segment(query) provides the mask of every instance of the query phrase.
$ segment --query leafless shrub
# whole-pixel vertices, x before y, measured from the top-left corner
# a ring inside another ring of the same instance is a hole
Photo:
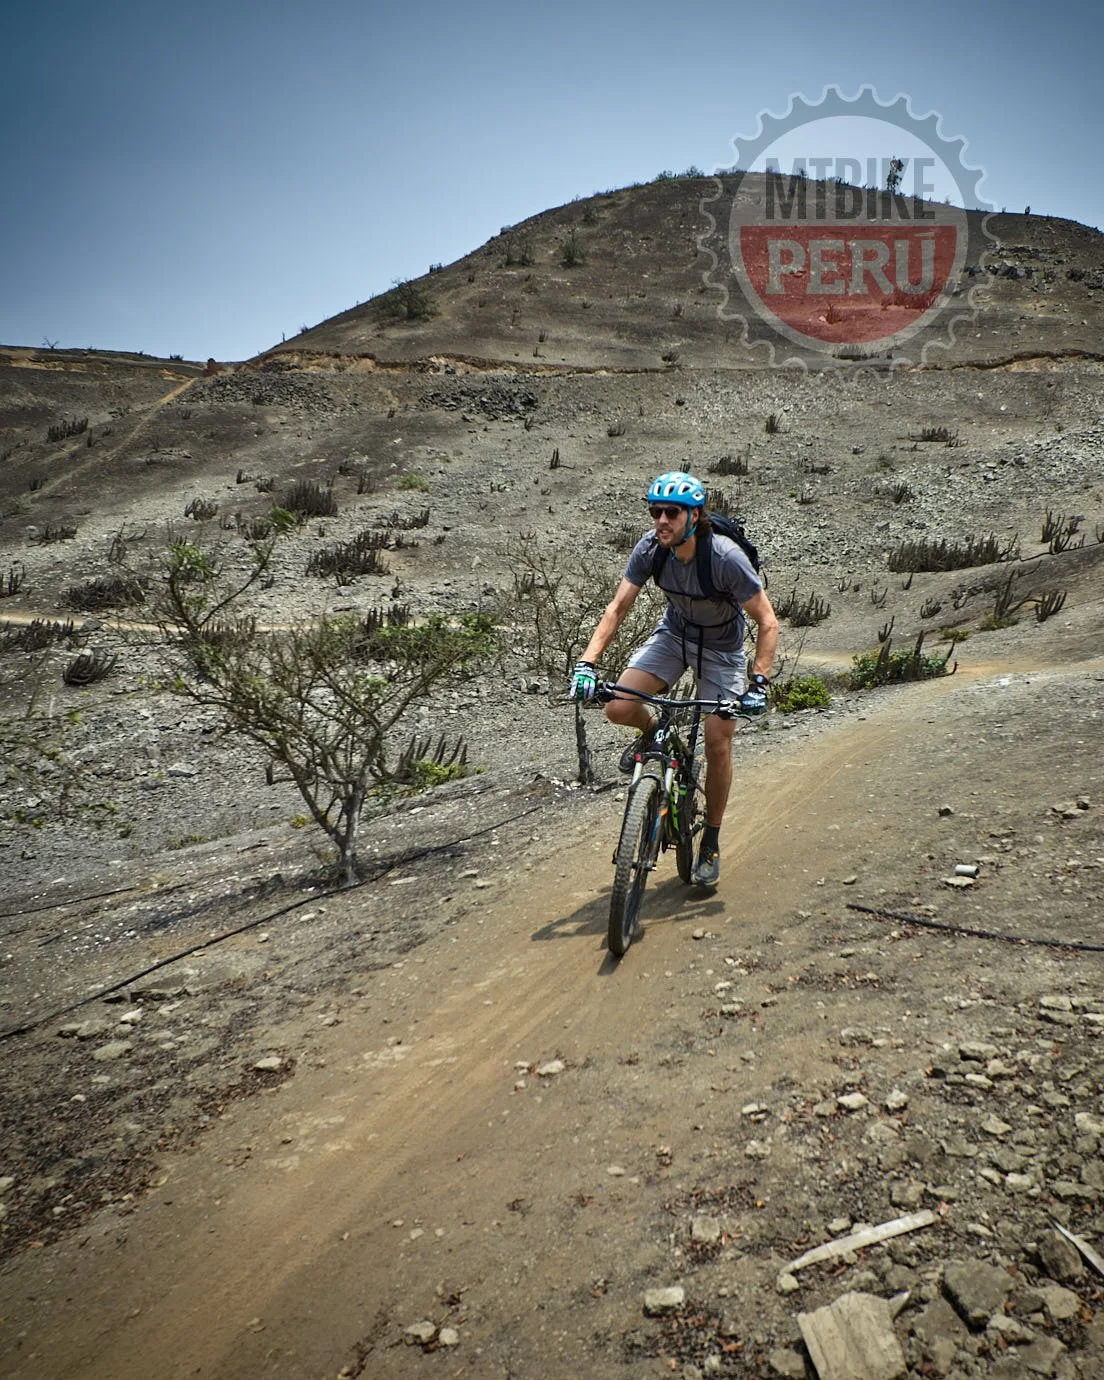
[[[890,491],[892,499],[895,504],[899,504],[911,500],[914,496],[914,491],[908,483],[902,481],[895,484]]]
[[[767,416],[764,428],[766,434],[771,435],[780,434],[782,430],[782,424],[780,415],[776,413],[772,413]]]
[[[75,643],[81,636],[71,619],[63,621],[34,619],[29,624],[19,625],[0,623],[0,651],[12,651],[33,652],[47,649],[56,642],[64,641]]]
[[[118,659],[117,654],[106,654],[97,649],[90,652],[83,652],[69,662],[62,672],[62,677],[65,684],[71,686],[87,686],[106,678],[114,668]]]
[[[273,492],[275,485],[275,476],[258,477],[254,481],[254,487],[256,492],[264,494]]]
[[[814,489],[810,486],[806,485],[799,490],[796,495],[796,500],[800,506],[810,506],[815,503],[816,497]]]
[[[609,539],[609,543],[616,552],[627,553],[633,549],[641,535],[640,528],[630,522],[622,522],[617,528]]]
[[[884,643],[889,639],[895,623],[895,614],[887,622],[882,625],[878,631],[877,636],[879,643]]]
[[[1065,604],[1069,591],[1050,590],[1045,592],[1037,597],[1034,602],[1034,608],[1037,621],[1041,623],[1059,612]]]
[[[1073,541],[1078,534],[1084,520],[1082,516],[1074,515],[1059,517],[1048,509],[1043,526],[1042,540],[1047,542],[1049,553],[1058,554],[1068,550],[1082,548],[1085,544],[1085,533],[1081,532],[1079,541]]]
[[[870,601],[875,608],[884,608],[888,592],[888,587],[879,593],[876,584],[872,586],[869,593]]]
[[[661,361],[670,366],[676,365],[680,358],[680,350],[672,348],[661,355]]]
[[[958,432],[952,432],[947,426],[929,426],[921,429],[918,440],[927,443],[942,443],[949,447],[953,448],[961,445]]]
[[[69,607],[92,611],[144,603],[149,581],[129,575],[116,575],[93,579],[84,583],[70,587],[64,596]]]
[[[789,616],[789,621],[793,627],[814,626],[829,617],[831,612],[831,605],[815,593],[811,593],[804,603],[796,605]]]
[[[9,565],[8,573],[0,582],[0,598],[13,597],[19,593],[25,580],[25,567],[20,561]]]
[[[749,472],[750,445],[743,456],[724,455],[707,467],[709,473],[719,475],[723,477],[739,477],[746,476]]]
[[[985,535],[972,535],[960,543],[950,543],[944,538],[937,540],[924,539],[903,542],[889,553],[888,563],[890,571],[944,571],[1010,561],[1019,555],[1019,541],[1015,535],[1002,543],[993,532]]]
[[[942,601],[933,597],[925,600],[920,609],[920,616],[924,619],[934,617],[942,611]]]
[[[190,517],[197,522],[211,519],[218,513],[219,505],[217,501],[195,497],[186,506],[184,512],[185,517]]]
[[[42,489],[45,483],[45,476],[41,475],[32,475],[28,482],[28,488],[30,492],[36,492]]]
[[[384,517],[377,519],[390,529],[407,530],[423,529],[428,525],[431,509],[427,506],[412,515],[401,515],[396,511]]]
[[[306,574],[333,578],[343,582],[358,575],[380,575],[389,573],[381,554],[389,546],[389,535],[385,531],[365,530],[350,541],[323,548],[310,556],[306,565]]]
[[[331,488],[325,487],[314,481],[304,479],[294,482],[283,495],[281,506],[303,518],[336,516],[339,510],[336,496]]]
[[[72,539],[76,536],[77,528],[75,524],[61,523],[56,525],[47,524],[36,534],[31,539],[34,544],[43,545]]]
[[[52,425],[48,428],[47,437],[48,442],[55,443],[81,434],[87,430],[90,419],[86,416],[81,418],[65,419],[58,423]]]
[[[607,428],[607,436],[612,438],[624,436],[627,431],[627,423],[623,420],[618,420],[609,424]]]

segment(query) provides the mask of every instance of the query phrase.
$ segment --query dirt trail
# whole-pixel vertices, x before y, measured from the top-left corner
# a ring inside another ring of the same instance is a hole
[[[754,767],[738,754],[723,879],[716,895],[689,895],[665,862],[646,898],[643,939],[618,966],[603,951],[608,867],[617,806],[607,798],[609,828],[579,830],[550,862],[417,950],[400,965],[365,978],[361,1005],[350,1004],[283,1088],[234,1107],[189,1153],[167,1159],[162,1182],[129,1218],[100,1218],[80,1238],[31,1253],[0,1282],[6,1324],[0,1337],[0,1370],[13,1377],[282,1376],[416,1376],[432,1363],[449,1375],[596,1376],[626,1373],[622,1356],[596,1351],[595,1335],[618,1339],[640,1324],[640,1288],[665,1281],[653,1222],[665,1197],[687,1185],[686,1171],[720,1152],[698,1125],[722,1103],[736,1109],[756,1091],[798,1071],[804,1079],[832,1071],[823,1025],[853,997],[794,1005],[768,1041],[745,1029],[757,1052],[754,1067],[718,1058],[698,1038],[703,996],[725,972],[721,957],[771,947],[791,966],[811,960],[819,930],[795,919],[829,896],[817,887],[874,846],[886,859],[908,855],[912,818],[893,793],[895,772],[919,759],[946,702],[970,695],[977,678],[958,677],[885,697],[812,744],[778,741]],[[432,1359],[397,1341],[404,1327],[423,1318],[455,1318],[462,1344]],[[696,928],[715,934],[722,946],[706,970]],[[629,1367],[635,1376],[671,1373],[653,1358]],[[558,1057],[565,1071],[538,1078],[533,1067]],[[700,1056],[694,1076],[677,1070],[692,1046]],[[640,1169],[674,1161],[676,1179]],[[357,908],[356,894],[335,903]]]

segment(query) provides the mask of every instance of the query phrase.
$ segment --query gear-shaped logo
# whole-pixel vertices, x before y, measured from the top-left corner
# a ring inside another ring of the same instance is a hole
[[[978,275],[990,237],[985,226],[992,207],[980,200],[977,188],[984,172],[963,162],[964,139],[945,139],[938,114],[914,115],[907,95],[883,104],[872,87],[863,87],[852,99],[830,86],[816,104],[794,95],[784,116],[763,112],[757,136],[733,139],[733,170],[715,173],[715,192],[700,204],[709,227],[699,244],[712,261],[704,282],[724,295],[718,314],[742,323],[745,344],[768,347],[773,364],[855,362],[892,359],[894,363],[925,362],[931,348],[952,344],[956,326],[977,317],[970,280]],[[856,118],[884,125],[883,137],[901,131],[915,152],[907,157],[856,157],[838,120]],[[788,171],[778,155],[784,150],[791,156]],[[936,188],[952,193],[936,201]]]

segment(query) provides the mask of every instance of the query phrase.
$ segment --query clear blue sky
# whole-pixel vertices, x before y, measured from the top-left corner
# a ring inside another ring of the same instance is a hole
[[[940,111],[946,132],[969,140],[966,158],[987,170],[980,192],[995,208],[1061,215],[1100,227],[1104,217],[1098,171],[1104,10],[1072,0],[907,4],[797,0],[771,6],[735,0],[591,0],[380,4],[369,0],[196,0],[170,5],[158,0],[58,1],[9,9],[0,54],[4,115],[0,138],[0,343],[141,350],[197,358],[243,359],[436,263],[456,259],[511,223],[581,195],[697,165],[708,171],[729,161],[731,137],[756,131],[760,110],[782,110],[795,91],[815,100],[829,83],[850,93],[870,83],[884,100],[905,91],[917,112]]]

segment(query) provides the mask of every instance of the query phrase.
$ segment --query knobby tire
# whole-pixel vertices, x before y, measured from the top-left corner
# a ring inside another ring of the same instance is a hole
[[[618,959],[627,951],[635,934],[637,919],[650,866],[658,851],[658,831],[661,789],[659,780],[653,775],[645,774],[633,785],[626,808],[615,859],[615,874],[611,895],[608,928],[608,949]]]
[[[681,880],[688,885],[691,881],[694,865],[694,843],[695,825],[700,806],[698,792],[693,783],[693,766],[683,779],[683,783],[687,784],[687,790],[679,805],[678,816],[678,829],[676,839],[676,859],[678,874]]]

